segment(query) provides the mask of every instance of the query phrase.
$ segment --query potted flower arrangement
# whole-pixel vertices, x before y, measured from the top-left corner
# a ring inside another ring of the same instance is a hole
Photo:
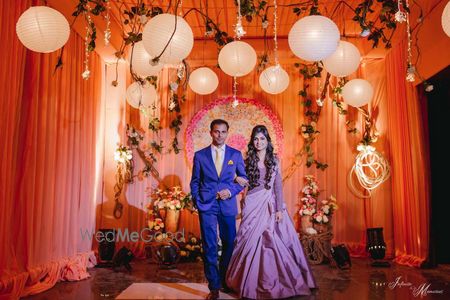
[[[324,200],[320,201],[320,205],[316,213],[312,215],[312,218],[316,228],[319,233],[326,232],[330,227],[330,222],[334,211],[338,208],[335,197],[332,194],[329,198]]]
[[[335,197],[331,195],[328,199],[322,200],[318,200],[320,193],[317,181],[316,181],[314,176],[310,175],[304,176],[305,184],[301,192],[301,196],[299,208],[299,214],[301,217],[301,229],[303,233],[312,234],[321,233],[329,230],[332,214],[338,208]]]
[[[180,249],[180,253],[181,261],[185,262],[189,262],[202,261],[202,254],[203,252],[201,239],[198,238],[191,233],[189,233],[187,240],[187,241],[180,243],[179,242]]]
[[[310,232],[313,227],[312,220],[311,216],[316,213],[316,205],[317,201],[316,198],[319,194],[318,186],[313,175],[307,175],[304,177],[305,185],[301,192],[300,206],[299,213],[301,220],[301,228],[302,232]]]
[[[182,191],[180,186],[175,186],[165,190],[157,189],[150,193],[150,197],[151,201],[147,207],[150,216],[149,219],[153,221],[159,219],[164,222],[164,226],[160,227],[160,229],[164,228],[166,232],[170,232],[175,233],[178,229],[178,224],[180,215],[180,211],[191,201],[191,195],[186,193]]]

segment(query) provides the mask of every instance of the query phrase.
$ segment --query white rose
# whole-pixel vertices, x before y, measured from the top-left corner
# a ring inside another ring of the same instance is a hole
[[[320,215],[316,217],[316,221],[319,222],[323,221],[322,220],[322,216]]]
[[[323,221],[324,223],[328,223],[329,219],[328,220],[327,216],[324,215],[323,217]]]

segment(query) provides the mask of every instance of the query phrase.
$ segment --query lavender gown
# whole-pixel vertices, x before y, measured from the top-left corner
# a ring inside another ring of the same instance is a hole
[[[312,272],[306,259],[296,231],[283,203],[281,174],[278,166],[269,184],[272,188],[268,190],[264,188],[264,181],[266,170],[264,166],[259,168],[260,174],[259,185],[248,192],[242,211],[242,220],[238,231],[232,256],[228,269],[226,281],[228,286],[239,294],[241,298],[265,299],[284,298],[300,295],[310,295],[310,288],[317,288]],[[283,211],[283,218],[281,222],[275,222],[275,213],[278,209]]]

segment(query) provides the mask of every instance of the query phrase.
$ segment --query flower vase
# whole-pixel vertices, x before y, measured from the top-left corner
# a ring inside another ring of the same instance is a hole
[[[322,233],[327,232],[329,229],[329,224],[320,223],[316,223],[315,225],[314,223],[314,227],[319,234]]]
[[[165,208],[163,209],[159,209],[159,216],[160,216],[162,220],[164,220],[166,216],[166,210]]]
[[[178,225],[180,217],[180,210],[175,210],[167,209],[166,213],[165,222],[165,228],[166,232],[170,232],[174,234],[176,233],[178,229]]]
[[[309,228],[313,227],[312,221],[311,220],[311,216],[301,216],[301,230],[302,232],[306,232],[306,229]]]
[[[150,220],[146,221],[148,222],[148,227],[151,231],[153,228],[153,220],[148,219]]]

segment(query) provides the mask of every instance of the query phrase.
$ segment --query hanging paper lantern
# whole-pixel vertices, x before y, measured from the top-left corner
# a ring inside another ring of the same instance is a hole
[[[218,78],[214,71],[206,67],[202,67],[195,70],[190,74],[189,81],[189,85],[192,90],[196,93],[202,95],[210,94],[215,91],[219,83]]]
[[[157,98],[157,94],[156,90],[153,85],[149,84],[142,86],[137,82],[133,82],[127,89],[126,93],[127,101],[132,107],[136,108],[140,108],[140,106],[146,107],[150,107]]]
[[[159,14],[148,21],[143,30],[143,43],[146,50],[150,56],[155,57],[159,56],[167,44],[173,33],[173,37],[166,49],[159,60],[163,63],[177,64],[189,55],[193,47],[194,39],[192,30],[188,23],[182,18],[178,16],[176,18],[176,30],[174,34],[175,22],[175,15],[169,14]]]
[[[317,61],[325,59],[332,54],[337,49],[340,37],[340,35],[337,25],[331,20],[323,16],[315,15],[307,16],[297,21],[290,30],[288,37],[288,41],[290,48],[296,56],[307,61]]]
[[[443,11],[441,19],[442,25],[442,27],[447,36],[450,37],[450,0],[446,5]]]
[[[34,6],[26,10],[19,18],[16,24],[16,32],[19,39],[25,47],[33,51],[43,53],[47,53],[55,51],[64,46],[68,39],[70,34],[70,29],[68,21],[66,19],[61,13],[54,9],[46,6]]]
[[[154,66],[150,63],[151,57],[146,51],[142,42],[139,42],[134,45],[133,56],[131,61],[133,70],[139,77],[156,76],[163,67],[163,63],[158,63]],[[131,57],[131,49],[130,51],[130,59]]]
[[[256,52],[248,43],[240,41],[234,41],[227,44],[220,50],[218,58],[218,62],[220,67],[222,71],[228,75],[233,76],[240,77],[246,75],[251,72],[256,64],[257,60]]]
[[[374,93],[373,88],[370,83],[366,80],[362,79],[353,79],[346,83],[343,88],[342,95],[345,102],[349,105],[355,107],[360,107],[365,105],[370,102],[372,98]]]
[[[340,41],[337,50],[330,56],[323,60],[324,68],[331,74],[338,77],[343,77],[347,76],[356,71],[359,65],[361,56],[358,48],[351,43],[344,41]]]
[[[277,64],[276,66],[272,66],[264,70],[260,75],[259,79],[259,83],[262,89],[266,92],[270,94],[277,94],[281,93],[288,87],[289,83],[289,76],[287,72]]]

